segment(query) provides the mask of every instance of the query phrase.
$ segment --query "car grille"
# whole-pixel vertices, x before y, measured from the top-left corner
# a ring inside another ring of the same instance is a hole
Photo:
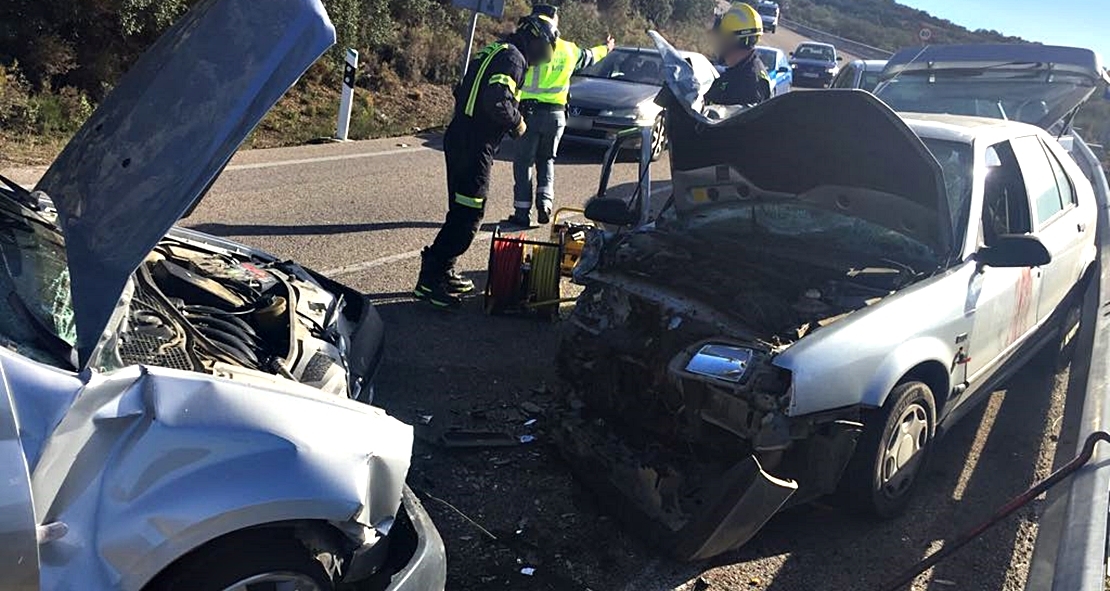
[[[568,115],[574,117],[595,117],[599,115],[602,109],[598,108],[593,108],[581,107],[570,105],[568,108]]]

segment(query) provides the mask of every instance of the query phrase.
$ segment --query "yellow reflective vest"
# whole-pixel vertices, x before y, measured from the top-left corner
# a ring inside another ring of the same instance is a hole
[[[526,72],[523,86],[520,90],[521,101],[529,100],[565,106],[568,100],[570,80],[574,73],[599,61],[607,55],[609,49],[603,45],[584,50],[571,41],[557,39],[552,58],[548,63],[530,68]]]

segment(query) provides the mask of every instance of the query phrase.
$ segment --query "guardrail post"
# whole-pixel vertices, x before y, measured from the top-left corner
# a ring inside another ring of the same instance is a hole
[[[358,61],[358,50],[348,48],[346,54],[344,76],[337,124],[336,139],[345,142],[348,138],[351,112],[353,105],[353,100]]]

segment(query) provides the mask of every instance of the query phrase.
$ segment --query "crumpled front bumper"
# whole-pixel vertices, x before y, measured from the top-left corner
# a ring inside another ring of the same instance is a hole
[[[370,544],[353,552],[346,583],[357,583],[357,588],[391,591],[443,591],[446,583],[446,556],[444,544],[430,517],[413,491],[407,485],[403,488],[401,509],[389,533],[388,554],[379,570],[380,557],[377,545]],[[376,573],[367,580],[358,573],[371,572],[376,569]]]
[[[568,412],[555,431],[555,439],[576,475],[595,491],[605,505],[646,539],[651,540],[676,559],[690,561],[705,559],[739,547],[751,539],[799,488],[794,481],[776,478],[764,471],[755,456],[749,456],[731,465],[708,465],[670,454],[652,445],[636,446],[622,440],[598,420],[585,420],[575,412]]]

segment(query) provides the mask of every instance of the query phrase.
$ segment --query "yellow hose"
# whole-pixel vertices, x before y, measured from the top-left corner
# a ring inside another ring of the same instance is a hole
[[[542,303],[551,302],[550,310],[553,314],[558,309],[557,302],[560,298],[560,248],[554,246],[534,246],[533,252],[530,279],[532,284],[531,291],[535,302]]]

